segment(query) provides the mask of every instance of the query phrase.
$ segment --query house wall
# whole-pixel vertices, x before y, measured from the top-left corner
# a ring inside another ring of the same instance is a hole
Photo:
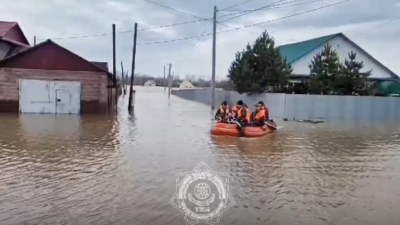
[[[178,86],[181,88],[192,88],[193,87],[192,83],[191,83],[188,81],[182,81],[182,83]]]
[[[357,54],[356,59],[364,62],[364,72],[372,69],[372,74],[369,78],[391,78],[390,73],[380,66],[374,62],[370,58],[365,55],[357,48],[348,42],[341,36],[338,36],[329,41],[329,43],[337,52],[340,60],[343,64],[346,58],[348,58],[348,54],[351,50]],[[323,50],[324,46],[320,46],[320,47],[312,51],[298,60],[291,64],[293,69],[293,74],[302,74],[306,75],[310,74],[310,70],[308,66],[313,59],[315,55]]]
[[[107,73],[97,72],[67,71],[53,70],[18,69],[16,68],[0,68],[0,112],[19,112],[19,79],[57,80],[68,81],[77,81],[81,82],[81,113],[103,114],[108,113],[108,96],[110,91],[107,87],[109,80]],[[114,97],[109,101],[113,102]]]
[[[373,121],[372,120],[394,120],[398,121],[400,118],[400,98],[392,97],[341,96],[311,95],[284,94],[274,93],[269,93],[246,95],[231,91],[216,90],[216,95],[215,108],[223,101],[227,101],[230,105],[239,100],[243,100],[254,111],[253,105],[259,101],[263,101],[268,107],[272,118],[307,119],[342,120]],[[211,105],[211,89],[183,89],[179,90],[172,90],[172,94],[185,99]]]
[[[10,49],[11,49],[12,45],[6,42],[0,40],[0,60],[4,58],[4,57]]]

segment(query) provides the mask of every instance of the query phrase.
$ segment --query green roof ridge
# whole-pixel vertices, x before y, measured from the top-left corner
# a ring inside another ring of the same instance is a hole
[[[333,34],[320,37],[300,42],[289,44],[278,46],[277,48],[280,52],[283,57],[286,57],[287,63],[292,63],[303,56],[315,49],[319,47],[338,35],[342,34],[340,33],[335,33],[337,34]]]

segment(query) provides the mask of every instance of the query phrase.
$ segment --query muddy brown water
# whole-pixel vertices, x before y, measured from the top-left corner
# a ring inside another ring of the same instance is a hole
[[[136,99],[135,118],[130,118],[126,111],[126,99],[120,99],[120,113],[117,117],[106,116],[14,115],[0,114],[0,225],[35,224],[122,224],[185,224],[182,214],[168,203],[175,192],[175,174],[192,170],[202,160],[215,171],[228,173],[230,177],[230,191],[237,204],[223,213],[219,224],[290,224],[319,225],[332,224],[389,225],[400,224],[400,132],[398,123],[364,123],[342,122],[315,124],[277,121],[283,128],[267,137],[256,139],[244,139],[221,137],[210,137],[209,132],[212,116],[208,106],[174,97],[168,100],[162,88],[138,88]]]

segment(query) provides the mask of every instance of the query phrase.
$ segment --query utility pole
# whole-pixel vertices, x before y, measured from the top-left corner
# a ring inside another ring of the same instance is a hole
[[[169,75],[168,80],[168,99],[170,99],[170,96],[173,82],[174,72],[171,77],[171,75]]]
[[[165,64],[164,67],[164,80],[163,81],[164,91],[166,91],[166,79],[165,75],[166,77]]]
[[[169,74],[168,72],[169,75],[167,76],[171,76],[171,70],[172,64],[170,62],[169,67]]]
[[[168,98],[170,98],[170,92],[172,84],[171,78],[172,80],[171,73],[171,66],[172,66],[170,62],[169,66],[168,81]]]
[[[133,95],[135,94],[133,90],[134,73],[135,69],[135,65],[136,49],[137,32],[137,28],[138,24],[136,23],[135,22],[134,33],[133,47],[132,56],[132,62],[131,75],[130,86],[129,95],[128,110],[131,114],[133,112],[133,108],[134,106],[132,104],[134,100]]]
[[[211,96],[211,108],[214,109],[215,107],[215,75],[216,67],[215,69],[216,63],[216,31],[217,19],[216,21],[217,13],[217,8],[218,7],[214,6],[214,10],[213,25],[213,39],[212,58],[212,74],[211,87],[212,91]]]
[[[124,92],[124,96],[126,92],[125,87],[125,79],[124,72],[123,63],[121,60],[121,67],[122,79],[121,77],[122,81],[122,91]]]
[[[117,87],[116,70],[116,25],[114,24],[112,24],[112,31],[113,49],[113,80],[115,91],[115,112],[117,112],[118,93]]]
[[[36,36],[34,36],[34,47],[36,44]]]

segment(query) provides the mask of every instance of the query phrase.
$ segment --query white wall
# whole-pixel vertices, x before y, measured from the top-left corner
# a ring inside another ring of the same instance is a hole
[[[264,102],[268,107],[272,118],[307,119],[342,120],[362,120],[366,121],[377,120],[394,120],[398,121],[400,118],[400,97],[383,97],[361,96],[345,96],[311,95],[284,94],[276,93],[268,93],[247,95],[231,91],[225,91],[217,90],[216,97],[215,108],[223,101],[227,101],[230,104],[234,104],[237,100],[242,100],[249,105],[252,111],[254,109],[253,105],[260,100]],[[174,90],[172,94],[185,99],[211,105],[211,89],[184,89],[182,90]]]
[[[348,53],[351,51],[355,52],[358,55],[356,57],[357,61],[364,61],[364,72],[372,69],[372,74],[369,78],[391,78],[390,74],[385,70],[374,62],[368,57],[361,52],[355,47],[344,39],[343,37],[338,36],[328,42],[337,52],[340,60],[343,64],[345,60],[348,56]],[[315,55],[323,50],[324,46],[320,46],[320,47],[314,50],[293,63],[292,62],[293,74],[306,75],[310,74],[310,70],[308,66],[313,59]]]

